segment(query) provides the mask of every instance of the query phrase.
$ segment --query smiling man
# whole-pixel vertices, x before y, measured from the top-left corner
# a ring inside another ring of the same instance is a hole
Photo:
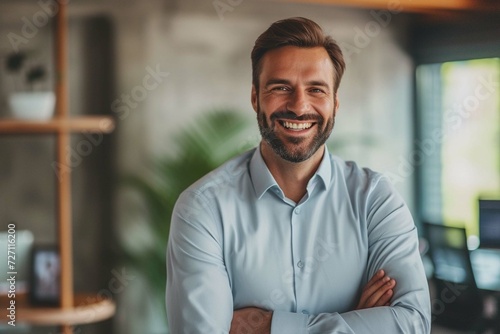
[[[325,144],[333,129],[339,104],[337,92],[345,65],[340,48],[315,22],[304,18],[292,18],[276,22],[257,39],[252,54],[253,83],[250,101],[256,113],[262,140],[258,147],[230,161],[195,183],[180,196],[174,210],[167,253],[167,314],[171,333],[357,333],[430,333],[430,305],[428,288],[417,245],[417,233],[407,206],[385,176],[330,155]]]

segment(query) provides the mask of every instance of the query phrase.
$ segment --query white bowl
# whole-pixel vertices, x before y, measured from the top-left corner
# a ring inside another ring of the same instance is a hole
[[[9,104],[13,117],[17,118],[33,120],[47,120],[52,118],[54,112],[55,102],[55,96],[53,92],[23,92],[21,93],[14,93],[9,98]]]

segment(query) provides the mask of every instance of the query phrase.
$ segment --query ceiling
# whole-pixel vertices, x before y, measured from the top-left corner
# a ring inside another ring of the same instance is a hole
[[[373,9],[383,9],[407,12],[422,12],[427,13],[445,11],[464,12],[462,11],[473,12],[495,12],[500,13],[500,1],[494,0],[281,0],[293,2],[329,5],[343,6]]]

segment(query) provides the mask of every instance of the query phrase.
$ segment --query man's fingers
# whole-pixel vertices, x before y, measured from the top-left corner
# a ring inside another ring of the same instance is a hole
[[[393,294],[393,289],[396,283],[394,279],[384,280],[384,284],[380,284],[379,288],[371,294],[368,298],[366,302],[366,307],[382,306],[388,302],[391,298]]]
[[[390,301],[394,293],[393,287],[381,295],[377,302],[376,302],[374,306],[386,306],[391,303],[390,302]]]
[[[372,278],[364,287],[362,291],[362,294],[357,308],[371,307],[369,306],[365,306],[365,305],[367,301],[372,295],[378,289],[386,282],[390,280],[386,277],[384,277],[385,273],[383,270],[379,270]]]
[[[383,278],[385,274],[384,270],[380,269],[382,270],[377,271],[376,273],[365,286],[363,289],[363,291],[365,291],[371,287],[374,284],[382,278]]]
[[[393,295],[393,289],[396,284],[395,280],[387,276],[385,276],[385,272],[383,270],[379,270],[366,285],[363,289],[362,294],[360,300],[356,309],[371,308],[371,307],[382,306],[389,304],[391,299]]]
[[[370,281],[365,288],[363,292],[362,298],[365,297],[365,300],[369,298],[374,294],[387,283],[391,282],[390,281],[390,277],[386,276],[381,276],[383,277],[378,277],[378,279],[374,282]],[[388,289],[386,289],[382,292],[384,292]]]

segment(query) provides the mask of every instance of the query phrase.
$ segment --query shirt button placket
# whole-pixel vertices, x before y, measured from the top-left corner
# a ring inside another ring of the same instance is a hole
[[[296,279],[300,276],[305,265],[304,261],[302,259],[302,255],[300,252],[301,248],[299,228],[300,221],[300,217],[301,207],[295,207],[291,215],[292,243],[292,257],[294,261],[294,274],[295,278],[293,282],[294,282],[295,300],[297,309],[300,310],[299,300],[296,297],[301,294],[299,292],[300,286],[300,279]]]

